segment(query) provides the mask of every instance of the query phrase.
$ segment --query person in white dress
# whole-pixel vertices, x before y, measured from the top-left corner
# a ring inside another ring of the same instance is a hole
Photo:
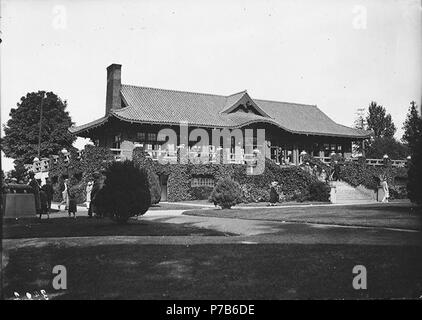
[[[387,181],[384,177],[380,177],[381,182],[381,186],[382,186],[384,192],[384,196],[382,200],[383,203],[388,203],[389,201],[389,189]]]
[[[93,186],[93,181],[89,181],[87,182],[86,191],[86,205],[87,209],[89,209],[91,201],[91,193]]]
[[[58,209],[60,210],[61,205],[65,204],[65,210],[69,209],[68,208],[69,203],[68,194],[68,179],[65,179],[64,182],[64,190],[62,192],[62,203],[61,201],[58,205]]]

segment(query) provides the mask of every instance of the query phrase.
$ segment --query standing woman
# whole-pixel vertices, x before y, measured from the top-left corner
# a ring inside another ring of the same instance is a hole
[[[68,196],[68,179],[65,179],[64,182],[64,190],[62,192],[62,203],[61,201],[58,205],[58,209],[60,210],[60,206],[64,204],[65,206],[65,210],[69,209],[68,208],[69,201]]]
[[[381,176],[380,175],[381,185],[382,187],[384,192],[384,196],[382,200],[383,203],[389,202],[389,189],[387,181],[387,179]]]
[[[276,187],[278,183],[275,181],[274,180],[271,184],[270,193],[270,201],[269,205],[271,206],[275,206],[279,199],[279,196],[276,190]]]
[[[32,171],[28,174],[29,178],[28,187],[29,185],[32,189],[32,193],[34,194],[35,202],[36,213],[39,214],[41,214],[41,208],[40,191],[40,187],[37,180],[35,179],[35,175]]]
[[[90,210],[91,202],[91,194],[93,187],[93,181],[88,181],[86,188],[86,205],[88,209],[88,214],[90,218],[92,215],[92,210]]]

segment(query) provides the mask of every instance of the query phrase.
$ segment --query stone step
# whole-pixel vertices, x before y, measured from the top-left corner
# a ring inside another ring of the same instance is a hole
[[[340,204],[354,204],[371,203],[376,203],[376,201],[372,199],[362,199],[360,200],[339,200],[335,203]]]
[[[336,199],[336,203],[344,204],[363,203],[369,203],[376,202],[370,194],[362,191],[344,182],[333,182],[333,184],[336,188],[336,193],[335,197]]]

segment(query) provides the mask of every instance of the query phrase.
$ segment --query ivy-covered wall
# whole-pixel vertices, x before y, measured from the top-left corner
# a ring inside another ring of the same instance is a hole
[[[355,187],[361,185],[369,189],[376,190],[380,184],[379,177],[382,176],[386,178],[389,186],[391,198],[402,199],[407,198],[407,189],[406,187],[408,168],[404,167],[393,167],[390,161],[386,160],[385,166],[374,166],[366,164],[366,160],[363,156],[357,161],[345,161],[344,158],[337,155],[333,156],[330,164],[325,164],[318,160],[308,155],[304,157],[304,162],[308,162],[312,168],[316,164],[319,170],[324,169],[330,174],[333,169],[335,160],[337,160],[340,166],[340,179]]]
[[[221,179],[229,177],[240,183],[244,194],[245,201],[268,201],[271,182],[276,181],[280,184],[280,189],[288,200],[293,200],[308,192],[309,186],[317,179],[300,168],[295,166],[284,168],[277,165],[269,159],[265,159],[265,169],[263,174],[257,175],[248,175],[246,172],[246,165],[236,164],[162,164],[147,157],[141,148],[134,149],[132,160],[138,165],[150,167],[158,175],[167,175],[168,201],[177,201],[192,200],[206,197],[207,191],[211,193],[212,189],[208,187],[191,187],[193,177],[212,177],[216,182]]]

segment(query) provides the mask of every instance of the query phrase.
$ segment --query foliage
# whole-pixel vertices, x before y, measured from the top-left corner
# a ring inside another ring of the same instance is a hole
[[[367,126],[367,121],[365,117],[365,108],[358,108],[356,114],[356,118],[354,122],[354,127],[357,129],[366,130]]]
[[[161,198],[161,188],[159,178],[152,170],[148,169],[147,172],[151,198],[151,204],[156,204],[160,202]]]
[[[421,184],[422,178],[422,130],[419,130],[418,134],[415,137],[415,139],[410,149],[411,153],[411,158],[409,166],[409,177],[407,186],[408,192],[408,196],[411,201],[422,205],[422,182]]]
[[[392,167],[391,165],[381,166],[371,166],[362,161],[363,162],[346,162],[341,164],[340,179],[346,182],[355,187],[361,185],[369,189],[377,190],[379,183],[379,176],[384,176],[387,180],[389,186],[395,188],[396,185],[398,185],[398,180],[406,180],[408,176],[407,172],[407,168]]]
[[[85,195],[85,190],[87,182],[94,179],[94,174],[104,171],[110,163],[115,159],[109,149],[98,147],[91,145],[86,145],[81,156],[74,149],[70,153],[69,159],[67,162],[65,157],[62,155],[56,159],[50,158],[50,163],[49,178],[52,179],[54,192],[53,199],[55,201],[61,201],[62,196],[63,184],[64,179],[69,178],[69,182],[70,186],[77,185],[82,190],[77,193]],[[85,202],[81,198],[77,198],[79,204],[80,203]]]
[[[145,152],[140,148],[136,148],[133,153],[133,161],[140,167],[149,168],[158,174],[165,174],[169,176],[167,185],[168,189],[168,197],[169,201],[179,201],[199,199],[203,197],[206,193],[205,189],[195,191],[196,187],[191,188],[191,182],[194,176],[203,176],[212,177],[216,181],[226,178],[230,178],[238,182],[242,187],[242,202],[253,202],[268,201],[271,182],[276,181],[278,182],[280,190],[279,194],[283,194],[286,200],[296,199],[300,194],[308,192],[309,187],[312,182],[317,181],[316,177],[295,166],[289,167],[281,167],[268,159],[265,159],[265,169],[263,174],[257,175],[248,175],[246,172],[246,166],[239,164],[194,164],[190,163],[186,164],[161,164],[148,158]]]
[[[69,133],[68,129],[72,124],[71,118],[69,114],[66,110],[67,102],[60,99],[57,95],[52,92],[47,92],[44,98],[44,91],[38,91],[29,93],[21,99],[16,108],[12,108],[10,112],[10,118],[4,128],[5,135],[2,144],[2,149],[7,157],[17,160],[22,163],[32,163],[34,157],[38,156],[38,143],[41,103],[42,101],[42,117],[40,155],[42,157],[48,157],[53,154],[57,154],[64,148],[71,150],[75,137]]]
[[[319,181],[312,183],[309,188],[309,194],[308,201],[314,201],[327,202],[329,201],[330,193],[330,186],[326,183]]]
[[[27,174],[27,170],[22,162],[20,161],[15,160],[14,163],[14,168],[15,169],[11,170],[10,175],[11,178],[16,178],[18,183],[20,180],[21,182],[25,178]]]
[[[194,187],[190,189],[191,198],[195,200],[204,200],[209,199],[211,194],[214,188],[206,186],[201,186],[203,187]]]
[[[417,143],[417,139],[422,133],[422,118],[419,116],[416,103],[412,101],[405,121],[403,127],[404,133],[402,137],[402,141],[408,145],[410,149],[414,149]]]
[[[397,160],[406,158],[408,154],[408,150],[407,146],[401,143],[392,137],[376,137],[369,145],[366,150],[366,157],[370,159],[382,159],[385,154],[386,154],[390,157],[388,158]]]
[[[391,115],[386,113],[386,109],[383,106],[379,105],[375,102],[371,102],[368,109],[368,114],[366,119],[367,123],[368,129],[373,131],[375,137],[393,137],[396,131],[396,128],[392,120]]]
[[[148,180],[148,175],[146,170],[137,168],[132,161],[126,161],[122,162],[114,162],[106,169],[105,174],[106,179],[103,188],[99,191],[94,203],[102,214],[120,222],[126,222],[130,216],[142,215],[147,211],[151,204],[151,199]]]
[[[241,201],[241,192],[239,183],[238,183],[231,179],[226,178],[219,181],[215,187],[211,194],[210,199],[213,203],[218,204],[221,208],[225,209],[229,209]]]
[[[252,184],[243,184],[241,187],[241,198],[243,203],[260,202],[268,202],[269,200],[269,191],[267,187],[266,189],[258,188]]]

